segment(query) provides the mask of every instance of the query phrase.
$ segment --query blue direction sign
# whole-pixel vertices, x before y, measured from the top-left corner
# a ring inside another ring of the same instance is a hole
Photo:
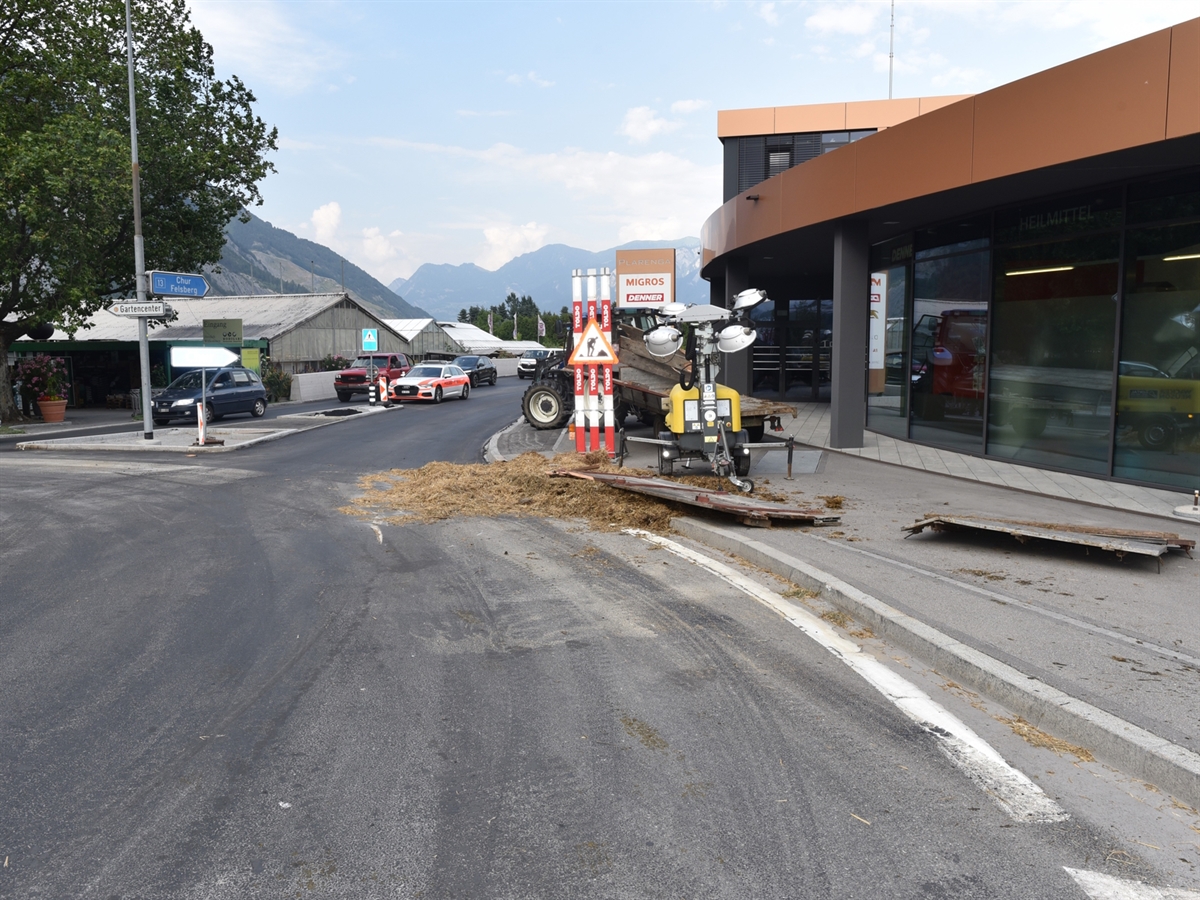
[[[378,351],[378,330],[374,328],[364,328],[362,331],[362,350],[369,352]]]
[[[150,282],[150,294],[164,296],[204,297],[210,288],[203,275],[182,273],[152,271],[148,273]]]

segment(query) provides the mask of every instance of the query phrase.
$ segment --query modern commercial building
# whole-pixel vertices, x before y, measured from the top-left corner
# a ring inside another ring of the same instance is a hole
[[[702,229],[702,273],[718,306],[746,287],[764,288],[772,300],[754,311],[760,339],[752,349],[727,359],[726,380],[745,393],[831,402],[831,446],[861,447],[864,429],[968,453],[1119,480],[1186,489],[1200,488],[1200,18],[973,96],[725,111],[717,121],[725,152],[725,201]]]

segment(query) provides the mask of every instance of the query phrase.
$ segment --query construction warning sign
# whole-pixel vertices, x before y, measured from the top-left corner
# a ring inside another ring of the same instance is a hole
[[[600,328],[599,323],[594,319],[590,319],[582,332],[568,361],[568,365],[572,366],[583,365],[613,365],[618,362],[616,354],[611,343]]]

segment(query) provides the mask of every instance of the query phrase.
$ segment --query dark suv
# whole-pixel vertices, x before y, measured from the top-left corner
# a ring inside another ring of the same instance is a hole
[[[197,407],[201,401],[201,381],[202,373],[209,378],[203,392],[206,409],[206,421],[210,422],[221,419],[226,415],[245,412],[255,417],[264,415],[267,404],[265,389],[257,373],[252,370],[240,367],[227,367],[215,370],[192,370],[180,375],[159,395],[152,400],[152,415],[155,425],[166,425],[173,419],[195,419]]]
[[[459,367],[469,376],[472,389],[481,383],[487,383],[495,386],[497,379],[497,370],[492,360],[485,356],[472,356],[461,356],[453,360],[452,364]]]

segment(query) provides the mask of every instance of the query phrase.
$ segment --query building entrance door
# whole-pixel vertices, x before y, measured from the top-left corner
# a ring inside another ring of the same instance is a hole
[[[832,300],[794,300],[787,303],[768,302],[755,309],[753,315],[759,336],[753,348],[753,394],[765,398],[812,402],[829,402],[831,388]]]

